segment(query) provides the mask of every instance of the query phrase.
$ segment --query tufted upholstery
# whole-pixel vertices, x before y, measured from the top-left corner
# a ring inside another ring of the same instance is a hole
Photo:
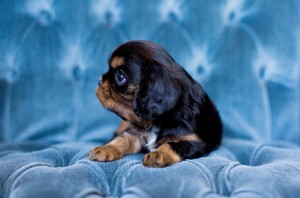
[[[220,196],[245,197],[294,197],[300,194],[300,24],[300,0],[290,0],[283,2],[279,0],[163,0],[127,0],[80,0],[59,1],[49,0],[0,0],[0,196],[5,197],[99,197],[105,196],[144,197],[214,197]],[[114,115],[101,107],[95,96],[95,90],[100,74],[107,70],[107,58],[110,52],[121,43],[132,39],[144,39],[153,41],[163,45],[180,64],[197,80],[202,84],[216,104],[220,112],[224,127],[224,139],[221,147],[208,156],[193,160],[188,160],[163,169],[146,168],[141,164],[142,154],[130,155],[120,160],[108,163],[92,162],[87,159],[87,153],[94,146],[103,143],[111,138],[120,120]]]

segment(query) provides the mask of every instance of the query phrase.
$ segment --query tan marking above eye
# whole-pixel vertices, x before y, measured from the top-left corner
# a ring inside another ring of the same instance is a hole
[[[132,84],[128,84],[127,89],[128,91],[133,93],[134,92],[137,90],[137,86],[136,86]]]
[[[125,62],[123,57],[116,56],[114,57],[113,57],[110,64],[112,68],[116,68],[122,65],[124,65]]]

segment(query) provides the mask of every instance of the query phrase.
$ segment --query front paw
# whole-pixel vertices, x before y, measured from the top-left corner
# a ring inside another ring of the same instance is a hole
[[[103,145],[105,146],[100,146],[95,148],[91,151],[90,151],[89,155],[89,159],[95,161],[99,161],[103,162],[114,161],[120,159],[124,156],[124,154],[118,150],[119,149],[114,146],[108,145]]]
[[[160,168],[172,165],[173,164],[177,162],[168,154],[168,153],[160,151],[153,151],[155,152],[151,152],[145,155],[143,159],[143,163],[145,166],[152,167],[158,167]]]

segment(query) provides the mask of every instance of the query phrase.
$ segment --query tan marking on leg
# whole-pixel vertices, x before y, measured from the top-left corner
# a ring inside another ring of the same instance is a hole
[[[89,154],[89,158],[92,160],[97,161],[112,161],[120,159],[125,155],[127,154],[136,153],[140,151],[141,149],[141,145],[138,138],[135,136],[126,132],[122,134],[122,135],[115,138],[112,141],[105,145],[94,148]]]
[[[135,153],[139,152],[141,149],[141,145],[138,137],[129,133],[126,132],[122,134],[117,138],[116,139],[114,143],[113,141],[108,144],[113,145],[114,145],[121,148],[123,150],[125,150],[126,154]]]
[[[130,124],[126,121],[123,120],[120,125],[116,132],[115,131],[115,136],[118,136],[127,129],[130,128]]]
[[[165,152],[166,153],[173,159],[171,160],[175,162],[173,163],[181,161],[181,159],[179,155],[173,150],[169,144],[165,143],[166,144],[162,144],[159,148],[158,146],[157,151]]]
[[[165,143],[166,144],[163,144],[159,147],[158,147],[156,151],[146,154],[143,159],[143,163],[145,166],[154,167],[164,167],[169,166],[177,162],[180,162],[181,160],[180,156],[175,152],[172,149],[169,144]]]
[[[180,136],[177,138],[181,141],[203,141],[195,134],[190,134],[186,135]]]
[[[177,136],[173,136],[164,138],[157,143],[159,144],[163,144],[167,142],[173,142],[188,141],[202,142],[202,140],[195,134],[189,134],[187,135]]]
[[[113,57],[110,63],[111,67],[115,69],[116,68],[122,65],[124,65],[125,61],[124,63],[124,58],[122,57],[117,56]]]

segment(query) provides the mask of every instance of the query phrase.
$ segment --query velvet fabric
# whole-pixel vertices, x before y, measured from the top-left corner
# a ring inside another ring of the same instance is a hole
[[[86,197],[90,198],[103,197],[285,197],[298,197],[300,192],[300,0],[281,1],[277,0],[150,0],[127,1],[115,0],[71,0],[67,1],[39,0],[0,0],[0,196],[5,198],[10,197]],[[218,108],[222,119],[224,133],[221,147],[207,156],[178,163],[166,168],[152,168],[144,167],[141,162],[143,154],[129,155],[117,161],[108,163],[90,161],[87,157],[89,150],[111,139],[120,122],[119,118],[101,107],[95,95],[95,90],[100,75],[107,70],[107,57],[119,45],[124,42],[138,39],[153,41],[165,47],[179,64],[183,66],[194,78],[201,83]]]

